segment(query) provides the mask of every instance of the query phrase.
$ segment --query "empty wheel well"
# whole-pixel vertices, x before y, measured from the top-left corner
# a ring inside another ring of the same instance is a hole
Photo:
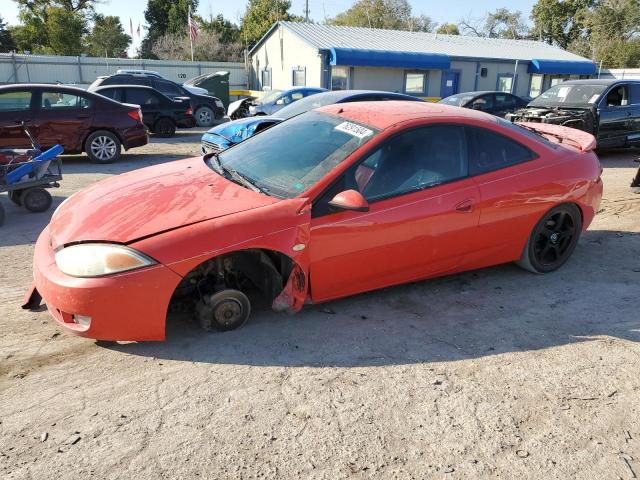
[[[272,302],[283,289],[294,266],[293,260],[281,252],[264,249],[248,249],[227,253],[210,259],[197,266],[186,275],[175,289],[172,298],[172,303],[192,300],[197,301],[205,295],[229,288],[245,292],[250,291],[258,291],[263,294],[268,301]]]

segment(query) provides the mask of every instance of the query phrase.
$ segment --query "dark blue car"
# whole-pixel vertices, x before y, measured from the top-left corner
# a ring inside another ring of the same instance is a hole
[[[281,109],[270,116],[261,116],[244,118],[223,124],[211,129],[202,136],[202,154],[222,151],[271,126],[282,121],[305,112],[327,105],[341,103],[369,101],[385,101],[390,100],[423,101],[416,97],[398,93],[363,90],[343,90],[339,91],[330,91],[309,96],[299,100]]]

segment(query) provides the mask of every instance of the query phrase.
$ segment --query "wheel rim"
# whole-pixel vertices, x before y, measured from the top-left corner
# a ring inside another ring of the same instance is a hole
[[[98,136],[92,141],[91,146],[91,151],[93,155],[97,158],[101,160],[108,160],[113,158],[116,154],[117,148],[115,141],[111,138],[107,136]]]
[[[212,114],[210,110],[206,108],[203,108],[199,110],[198,117],[199,122],[203,123],[207,123],[211,121],[212,119]]]
[[[542,265],[549,267],[553,266],[563,261],[566,257],[574,240],[576,232],[576,224],[571,214],[565,210],[559,210],[550,215],[539,228],[534,243],[534,254],[538,262]]]
[[[244,310],[242,305],[238,300],[231,298],[221,301],[215,308],[213,314],[214,314],[214,318],[217,324],[227,329],[238,323],[241,323],[244,316]]]
[[[28,201],[26,202],[31,209],[44,209],[47,205],[49,200],[46,191],[39,191],[35,190],[37,191],[30,192],[27,199]]]

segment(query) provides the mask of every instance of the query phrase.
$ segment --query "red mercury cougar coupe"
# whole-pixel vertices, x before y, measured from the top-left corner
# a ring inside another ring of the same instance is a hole
[[[307,301],[316,303],[398,284],[512,261],[538,274],[554,271],[567,261],[598,209],[602,193],[601,171],[592,135],[571,128],[542,124],[513,124],[481,112],[438,104],[388,101],[331,105],[296,116],[219,154],[158,165],[110,178],[70,197],[58,209],[36,243],[33,285],[24,307],[38,306],[43,298],[55,320],[69,332],[102,340],[164,340],[167,313],[172,302],[189,305],[204,329],[230,330],[247,322],[255,295],[264,295],[276,310],[299,311]]]

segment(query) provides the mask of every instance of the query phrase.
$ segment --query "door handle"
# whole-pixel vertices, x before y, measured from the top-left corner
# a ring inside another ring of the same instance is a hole
[[[467,199],[463,201],[456,205],[455,210],[462,213],[469,213],[473,212],[474,208],[473,201],[472,199]]]
[[[79,119],[85,119],[89,118],[89,115],[77,115],[76,118]]]

